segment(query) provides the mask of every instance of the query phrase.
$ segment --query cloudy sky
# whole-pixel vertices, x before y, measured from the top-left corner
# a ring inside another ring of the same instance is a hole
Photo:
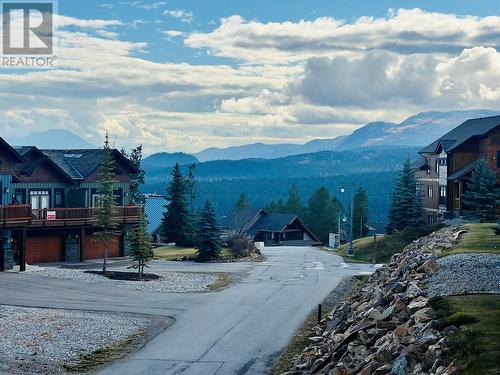
[[[27,133],[59,128],[70,130],[97,145],[107,130],[117,145],[132,146],[142,142],[147,153],[158,151],[197,151],[209,147],[252,143],[304,142],[314,138],[328,138],[349,133],[365,123],[376,120],[397,121],[421,111],[483,108],[500,109],[500,2],[496,0],[467,1],[277,0],[181,0],[114,0],[59,0],[57,69],[46,71],[11,71],[0,68],[0,134],[8,138],[23,132]]]

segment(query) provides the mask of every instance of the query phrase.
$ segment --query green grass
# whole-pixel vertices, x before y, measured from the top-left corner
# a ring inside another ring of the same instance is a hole
[[[461,253],[500,253],[500,225],[493,223],[483,223],[479,224],[465,224],[460,226],[460,229],[467,231],[461,235],[457,244],[449,251],[443,252],[442,256]]]
[[[462,296],[438,297],[431,299],[431,305],[436,310],[440,323],[443,328],[450,325],[457,325],[462,327],[460,331],[451,335],[450,340],[451,349],[450,358],[456,358],[457,364],[464,367],[463,374],[477,375],[500,374],[500,295],[460,295]]]
[[[196,248],[176,247],[159,247],[154,249],[155,256],[162,259],[167,260],[177,260],[184,257],[191,258],[197,258]],[[221,254],[221,258],[224,259],[231,258],[232,256],[229,248],[223,248]]]
[[[217,276],[217,280],[208,286],[209,291],[217,291],[225,288],[231,284],[232,282],[232,278],[230,274],[226,273],[215,273],[215,276]]]
[[[128,354],[139,346],[144,335],[144,330],[138,333],[130,336],[123,340],[108,347],[100,349],[88,354],[80,355],[77,361],[75,362],[63,364],[62,366],[67,372],[74,373],[85,373],[92,372],[105,365],[116,360],[124,358]]]
[[[383,263],[388,262],[393,254],[400,252],[413,241],[423,236],[425,236],[443,227],[442,224],[425,225],[418,229],[402,231],[389,236],[377,236],[377,241],[373,242],[373,236],[363,238],[353,241],[353,245],[354,257],[347,257],[348,244],[340,245],[338,252],[345,257],[346,262]]]

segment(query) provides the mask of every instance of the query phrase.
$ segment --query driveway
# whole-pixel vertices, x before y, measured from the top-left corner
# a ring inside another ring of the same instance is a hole
[[[126,359],[120,360],[101,370],[99,374],[187,374],[191,375],[230,374],[265,374],[310,312],[340,281],[344,276],[374,271],[369,265],[345,265],[341,257],[308,247],[275,247],[264,249],[267,262],[252,264],[237,263],[221,264],[194,264],[162,261],[154,262],[152,269],[179,271],[220,272],[238,272],[247,274],[240,282],[219,292],[191,294],[162,294],[96,285],[24,274],[0,273],[0,304],[128,312],[169,316],[176,320],[170,327]]]

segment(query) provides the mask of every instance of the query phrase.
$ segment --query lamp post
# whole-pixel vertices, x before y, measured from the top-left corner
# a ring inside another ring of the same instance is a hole
[[[349,238],[349,245],[347,253],[347,256],[354,256],[352,243],[353,241],[353,209],[354,193],[353,195],[354,189],[354,183],[351,183],[350,196],[351,205],[350,210],[350,224],[349,233],[350,231]],[[340,188],[340,192],[343,193],[345,192],[345,189],[342,185]]]

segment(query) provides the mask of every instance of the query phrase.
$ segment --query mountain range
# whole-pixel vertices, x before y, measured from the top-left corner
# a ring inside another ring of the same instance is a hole
[[[337,137],[332,139],[316,139],[303,144],[266,144],[258,143],[222,148],[209,148],[194,154],[200,161],[221,160],[236,160],[250,158],[260,158],[269,159],[287,156],[328,150],[343,151],[367,147],[408,146],[425,146],[465,121],[470,118],[484,117],[498,115],[500,111],[478,109],[474,110],[441,112],[423,112],[408,118],[401,123],[383,122],[371,122],[361,127],[349,135]]]
[[[13,137],[6,137],[7,142],[16,146],[35,146],[41,149],[82,149],[95,148],[96,146],[86,141],[81,137],[68,130],[62,129],[50,129],[50,130],[39,132],[33,132],[31,134]]]

